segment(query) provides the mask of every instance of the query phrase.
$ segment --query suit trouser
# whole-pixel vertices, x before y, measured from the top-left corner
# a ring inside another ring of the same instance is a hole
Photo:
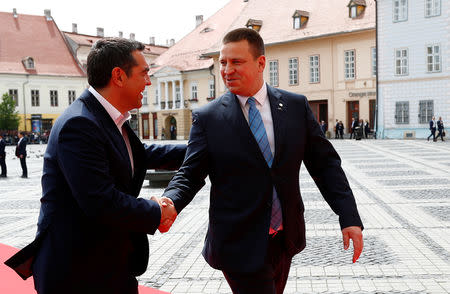
[[[429,130],[431,131],[431,133],[428,137],[427,140],[431,139],[429,138],[432,137],[433,137],[433,141],[436,139],[435,136],[436,129],[434,128]]]
[[[26,161],[26,156],[24,156],[20,158],[20,161],[22,169],[22,176],[28,177],[26,176],[28,175]]]
[[[0,160],[1,174],[2,176],[6,176],[7,174],[7,169],[5,161],[5,155],[0,155]]]
[[[441,138],[441,140],[444,141],[443,136],[443,129],[439,129],[438,132],[438,134],[435,139],[437,140],[440,136]]]
[[[223,272],[224,275],[234,294],[279,294],[283,293],[287,281],[291,263],[292,257],[288,256],[283,240],[284,238],[283,233],[278,233],[274,238],[270,237],[267,256],[263,268],[258,271],[253,273]]]

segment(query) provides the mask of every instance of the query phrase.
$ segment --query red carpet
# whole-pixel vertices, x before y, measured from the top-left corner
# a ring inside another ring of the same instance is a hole
[[[32,277],[31,277],[24,281],[11,269],[4,264],[5,259],[6,260],[19,250],[17,249],[0,243],[0,294],[36,294]],[[139,294],[167,294],[169,293],[142,286],[139,286]]]

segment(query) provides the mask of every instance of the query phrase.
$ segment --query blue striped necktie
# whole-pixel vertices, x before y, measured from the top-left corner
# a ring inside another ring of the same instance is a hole
[[[270,169],[271,165],[272,167],[273,158],[266,132],[262,119],[261,115],[256,106],[255,97],[249,97],[247,101],[250,107],[249,110],[249,125],[252,132],[268,165]],[[272,202],[272,213],[270,227],[276,231],[280,227],[282,219],[281,205],[278,198],[275,193],[273,193]]]

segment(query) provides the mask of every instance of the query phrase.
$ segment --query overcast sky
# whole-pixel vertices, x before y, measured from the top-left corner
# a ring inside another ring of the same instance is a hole
[[[195,15],[203,15],[205,20],[226,4],[230,0],[138,0],[120,1],[120,5],[114,0],[107,1],[103,0],[77,0],[73,1],[57,0],[1,0],[0,5],[0,12],[12,12],[15,7],[19,15],[22,14],[44,15],[44,9],[51,9],[51,13],[60,30],[72,32],[72,23],[77,23],[79,34],[96,35],[96,27],[103,27],[105,36],[118,36],[118,32],[122,31],[125,37],[129,37],[130,32],[135,34],[137,40],[148,44],[150,36],[154,36],[157,44],[165,45],[167,40],[172,38],[178,41],[195,28]]]

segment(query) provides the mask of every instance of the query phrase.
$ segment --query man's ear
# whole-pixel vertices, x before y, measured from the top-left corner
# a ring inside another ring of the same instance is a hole
[[[265,68],[266,60],[265,56],[264,55],[260,55],[262,56],[259,56],[257,62],[258,60],[258,67],[260,72],[263,72]]]
[[[116,85],[120,87],[122,87],[124,83],[126,74],[125,73],[120,67],[114,67],[111,73],[111,82]]]

